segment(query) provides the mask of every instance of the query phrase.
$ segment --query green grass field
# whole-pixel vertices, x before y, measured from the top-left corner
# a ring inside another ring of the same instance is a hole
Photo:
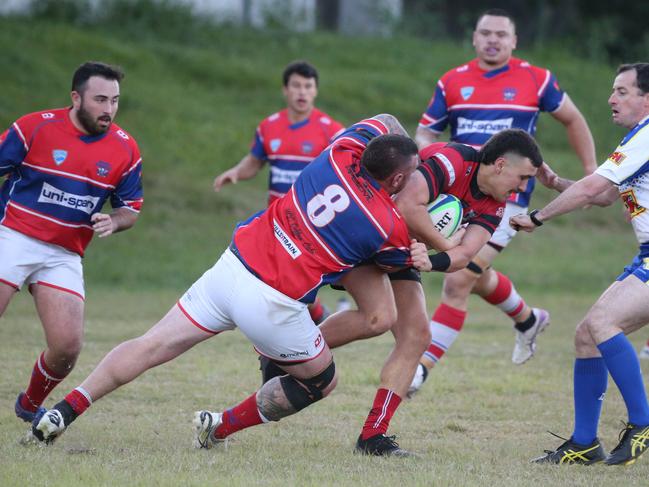
[[[497,267],[508,273],[531,304],[550,309],[554,323],[541,339],[538,357],[520,368],[509,363],[514,334],[505,318],[475,298],[464,334],[415,400],[404,402],[391,426],[404,447],[418,452],[422,458],[408,460],[360,458],[350,453],[378,384],[378,371],[392,344],[389,335],[336,350],[341,383],[331,397],[297,416],[238,434],[227,451],[194,451],[191,447],[191,420],[194,409],[229,407],[258,387],[257,358],[249,344],[236,332],[217,337],[99,402],[52,448],[25,448],[18,443],[26,428],[12,415],[16,393],[24,388],[33,362],[43,346],[42,333],[27,292],[18,296],[0,322],[0,356],[5,360],[0,379],[0,485],[395,485],[646,485],[649,469],[646,457],[632,468],[553,468],[528,465],[527,460],[560,443],[545,430],[569,436],[572,426],[572,333],[581,316],[636,252],[633,237],[618,205],[608,209],[590,209],[556,220],[533,235],[521,235],[499,259]],[[471,57],[470,46],[442,42],[432,45],[413,39],[342,39],[326,34],[304,35],[187,28],[187,36],[151,32],[117,24],[88,28],[55,22],[0,20],[0,71],[0,126],[5,127],[24,112],[67,105],[70,75],[76,66],[89,58],[122,64],[127,73],[117,122],[137,138],[144,156],[145,208],[135,229],[91,244],[85,264],[88,294],[85,347],[74,372],[47,402],[48,406],[80,382],[111,347],[148,329],[225,248],[235,222],[265,204],[265,176],[215,195],[210,189],[213,176],[237,162],[246,151],[257,122],[282,106],[279,77],[284,65],[295,58],[308,58],[320,68],[322,80],[318,105],[347,124],[381,111],[396,114],[412,132],[431,94],[434,80],[448,69]],[[623,132],[612,126],[606,103],[615,69],[573,57],[568,49],[549,46],[542,51],[522,51],[519,56],[552,68],[587,118],[595,135],[600,161],[616,145]],[[546,159],[567,176],[579,177],[579,164],[568,148],[561,126],[542,115],[538,135]],[[603,413],[601,435],[607,449],[615,445],[625,409],[613,385]],[[441,276],[428,276],[425,282],[430,310],[438,303]],[[535,198],[537,207],[553,196],[542,188]],[[338,295],[324,289],[324,301],[333,306]],[[647,334],[637,334],[633,342],[639,347]]]

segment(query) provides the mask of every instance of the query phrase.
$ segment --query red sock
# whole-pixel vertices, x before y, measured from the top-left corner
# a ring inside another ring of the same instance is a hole
[[[436,364],[448,350],[457,338],[463,326],[467,312],[441,303],[435,311],[430,322],[431,342],[424,354],[425,357]]]
[[[232,408],[225,411],[222,417],[222,423],[215,429],[214,436],[219,439],[222,439],[240,430],[266,422],[261,416],[258,410],[256,400],[256,392],[242,402]]]
[[[322,318],[324,313],[324,309],[320,299],[316,298],[314,302],[309,308],[309,312],[311,317],[314,322],[319,322]]]
[[[402,399],[395,393],[391,390],[380,388],[376,394],[373,405],[363,427],[361,435],[364,440],[381,433],[386,434],[390,420],[398,407]]]
[[[484,300],[500,309],[505,313],[512,318],[521,313],[525,307],[526,304],[522,297],[518,294],[511,281],[507,276],[497,271],[497,284],[495,289],[488,295],[483,297]]]
[[[91,400],[87,392],[80,388],[76,388],[70,392],[64,399],[72,408],[77,415],[80,415],[84,412],[89,408],[91,404]]]
[[[27,388],[24,396],[22,396],[21,406],[25,409],[35,412],[49,394],[65,377],[58,377],[47,365],[44,360],[44,351],[35,362],[29,384]]]

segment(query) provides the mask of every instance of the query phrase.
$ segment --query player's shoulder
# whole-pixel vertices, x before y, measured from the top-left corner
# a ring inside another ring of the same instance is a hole
[[[518,58],[512,57],[510,61],[510,66],[514,72],[527,72],[531,74],[538,80],[542,80],[551,72],[546,68],[542,67],[531,64],[529,61]]]
[[[280,123],[280,122],[286,118],[287,109],[284,109],[273,113],[262,120],[260,126]]]
[[[312,113],[312,119],[325,126],[330,127],[339,127],[343,125],[338,122],[325,112],[315,107],[314,106]]]
[[[122,143],[126,144],[131,150],[139,151],[138,145],[134,137],[124,129],[115,123],[113,122],[110,129],[110,133],[114,138]]]
[[[469,61],[469,62],[462,64],[451,69],[447,71],[440,77],[440,81],[446,83],[453,78],[458,77],[469,74],[475,70],[474,61]]]
[[[69,108],[61,108],[55,109],[45,110],[29,113],[22,116],[15,122],[22,131],[30,131],[44,123],[56,121],[63,121],[68,115]]]

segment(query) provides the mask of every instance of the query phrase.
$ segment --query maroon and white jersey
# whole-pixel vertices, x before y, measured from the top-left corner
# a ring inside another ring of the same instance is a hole
[[[420,157],[423,161],[418,169],[425,178],[429,189],[429,203],[436,199],[439,194],[448,194],[456,196],[463,204],[463,223],[476,224],[481,226],[493,234],[500,222],[504,213],[505,203],[497,201],[492,197],[481,192],[477,183],[477,177],[480,167],[477,157],[478,152],[466,144],[439,142],[431,144],[420,151]]]

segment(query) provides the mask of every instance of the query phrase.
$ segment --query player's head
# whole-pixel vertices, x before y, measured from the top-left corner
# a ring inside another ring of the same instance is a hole
[[[406,136],[391,134],[385,134],[372,139],[363,153],[361,159],[361,164],[379,183],[389,194],[394,194],[403,189],[419,163],[418,149],[414,141]]]
[[[631,128],[648,115],[649,115],[649,63],[635,63],[633,64],[623,64],[618,68],[616,77],[613,84],[613,91],[607,102],[611,105],[613,122],[627,128]]]
[[[296,61],[289,64],[285,69],[283,73],[283,91],[289,111],[294,115],[301,116],[308,116],[314,107],[314,102],[318,92],[318,73],[315,67],[304,61]]]
[[[124,75],[120,68],[99,62],[86,62],[77,68],[73,76],[71,97],[73,106],[71,114],[78,127],[90,135],[97,135],[107,132],[117,112],[120,90],[120,83]]]
[[[489,9],[480,16],[477,22],[475,30],[473,34],[473,44],[481,67],[490,70],[497,69],[508,63],[512,55],[512,51],[516,48],[517,38],[515,31],[515,24],[513,19],[509,13],[502,9]]]
[[[499,201],[505,201],[512,193],[524,191],[530,178],[536,175],[537,170],[544,162],[539,148],[532,136],[523,130],[517,129],[508,129],[493,135],[479,151],[479,158],[481,165],[478,178],[483,187],[479,188]]]

